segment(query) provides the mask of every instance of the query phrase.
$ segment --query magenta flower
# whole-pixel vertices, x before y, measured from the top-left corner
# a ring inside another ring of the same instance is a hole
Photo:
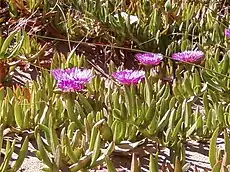
[[[155,66],[159,64],[163,58],[163,55],[158,53],[145,53],[141,54],[143,53],[139,53],[135,55],[137,60],[141,63],[145,65],[153,65]]]
[[[62,80],[57,82],[57,87],[63,91],[64,92],[73,92],[82,90],[84,87],[84,85],[83,84],[79,84],[78,82],[71,80]]]
[[[230,27],[229,29],[225,29],[225,36],[229,38],[230,38]]]
[[[175,53],[172,55],[172,59],[184,62],[194,63],[199,61],[203,58],[204,54],[202,51],[185,51],[183,52]]]
[[[114,72],[112,75],[114,78],[122,84],[128,85],[132,84],[136,84],[143,79],[144,79],[145,75],[145,72],[144,71],[130,70],[124,70],[122,71]]]
[[[56,69],[51,71],[51,73],[57,82],[57,87],[61,89],[62,91],[66,92],[70,92],[79,91],[83,89],[86,83],[88,83],[93,77],[92,71],[88,69],[70,68],[68,69]]]

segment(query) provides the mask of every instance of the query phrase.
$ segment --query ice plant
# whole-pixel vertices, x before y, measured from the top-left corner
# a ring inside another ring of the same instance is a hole
[[[202,51],[185,51],[183,52],[175,53],[172,55],[172,59],[184,62],[194,63],[199,61],[203,58],[204,54]]]
[[[163,57],[163,55],[159,53],[139,53],[135,55],[136,59],[141,63],[145,65],[152,65],[156,66],[157,65],[162,61]]]
[[[61,89],[62,91],[66,92],[70,92],[79,91],[83,89],[86,83],[88,83],[93,77],[92,71],[89,69],[70,68],[66,69],[56,69],[51,71],[51,73],[57,82],[57,87]]]
[[[225,36],[229,38],[230,38],[230,27],[229,29],[225,29]]]
[[[145,75],[145,72],[144,71],[132,70],[124,70],[122,71],[114,72],[112,75],[116,80],[120,82],[120,84],[130,85],[132,84],[136,84],[143,79],[144,79]]]

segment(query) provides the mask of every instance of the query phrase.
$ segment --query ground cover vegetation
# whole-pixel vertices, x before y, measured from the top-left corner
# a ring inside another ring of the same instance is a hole
[[[229,3],[226,1],[206,0],[131,0],[58,0],[2,0],[0,4],[0,81],[1,85],[0,94],[0,153],[1,157],[0,171],[18,171],[27,153],[29,142],[36,143],[36,156],[45,164],[44,171],[87,171],[100,168],[112,172],[118,170],[113,160],[114,153],[130,152],[132,148],[141,147],[148,142],[156,143],[156,153],[145,154],[149,159],[148,171],[154,172],[159,170],[180,172],[188,170],[191,166],[185,162],[185,149],[184,144],[189,140],[210,143],[209,160],[213,172],[228,171],[230,163],[230,139],[229,135],[230,119],[230,28]],[[142,171],[142,164],[138,153],[132,152],[131,171]],[[159,163],[159,153],[164,146],[170,148],[170,163]],[[220,151],[216,145],[216,139],[221,136],[224,140],[224,151]],[[16,160],[12,163],[12,158],[17,142],[21,145]],[[194,171],[198,171],[196,167],[192,167]]]

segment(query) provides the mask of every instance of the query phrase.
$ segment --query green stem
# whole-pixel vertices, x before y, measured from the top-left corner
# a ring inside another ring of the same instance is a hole
[[[73,93],[68,93],[66,96],[66,105],[68,117],[69,117],[71,121],[75,122],[75,123],[79,128],[82,131],[84,131],[84,126],[80,120],[79,122],[79,120],[76,113],[75,114],[74,106],[75,94]]]

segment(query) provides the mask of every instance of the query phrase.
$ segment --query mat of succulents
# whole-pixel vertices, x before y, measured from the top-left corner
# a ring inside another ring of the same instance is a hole
[[[1,0],[0,6],[0,172],[32,171],[61,172],[110,171],[129,171],[133,172],[146,171],[154,172],[159,171],[179,172],[186,171],[230,171],[230,14],[230,3],[225,0],[194,1],[188,0],[76,0],[61,1],[55,0]]]

